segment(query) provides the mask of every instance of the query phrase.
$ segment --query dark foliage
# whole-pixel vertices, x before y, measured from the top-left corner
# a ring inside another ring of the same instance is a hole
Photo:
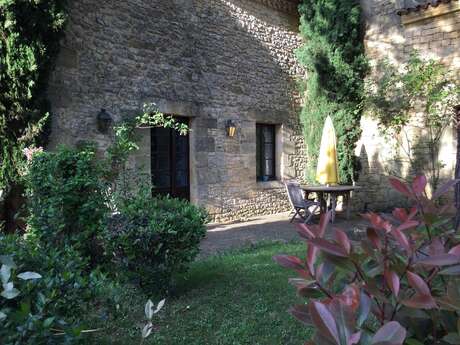
[[[45,142],[49,108],[46,96],[48,76],[57,55],[59,44],[66,18],[65,0],[46,0],[40,1],[18,0],[6,0],[0,2],[0,177],[0,188],[3,192],[0,196],[0,206],[13,205],[7,201],[13,191],[17,189],[16,185],[21,184],[21,176],[20,171],[25,160],[22,150],[27,147],[40,145]],[[0,218],[12,217],[11,213],[18,210],[0,210]]]

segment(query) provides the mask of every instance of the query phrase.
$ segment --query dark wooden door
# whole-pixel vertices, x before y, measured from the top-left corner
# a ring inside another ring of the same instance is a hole
[[[152,128],[151,133],[151,167],[153,190],[154,193],[169,195],[175,198],[190,199],[190,185],[189,166],[190,162],[189,151],[189,135],[180,135],[178,131],[166,128]],[[177,121],[188,124],[188,120],[183,118],[176,118]]]

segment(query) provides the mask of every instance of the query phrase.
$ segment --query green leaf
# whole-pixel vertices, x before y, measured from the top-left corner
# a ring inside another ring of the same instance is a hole
[[[18,278],[24,280],[33,280],[40,279],[43,277],[39,274],[34,272],[25,272],[17,275]]]
[[[1,312],[0,313],[0,322],[6,319],[7,317],[7,315],[5,313]]]
[[[148,337],[149,337],[153,330],[153,324],[150,322],[144,326],[144,327],[142,331],[142,338],[145,339]]]
[[[6,285],[8,283],[11,276],[11,267],[4,264],[3,264],[0,269],[0,274],[1,280],[3,285]]]
[[[1,294],[1,296],[9,300],[13,299],[19,295],[20,293],[20,291],[15,288],[10,288],[12,289],[4,290]]]
[[[45,328],[49,328],[53,323],[55,319],[55,317],[49,317],[51,318],[47,318],[43,323],[43,325]]]
[[[153,311],[154,305],[152,301],[150,300],[149,299],[145,306],[145,315],[148,320],[151,320],[153,316],[154,312]]]

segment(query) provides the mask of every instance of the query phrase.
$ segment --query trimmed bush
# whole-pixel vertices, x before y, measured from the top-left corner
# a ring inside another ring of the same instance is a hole
[[[108,252],[113,253],[113,258],[134,276],[143,286],[147,285],[162,290],[167,289],[170,285],[173,274],[185,270],[187,266],[198,254],[200,241],[205,237],[206,229],[207,213],[203,209],[193,205],[186,201],[164,197],[151,197],[149,191],[124,200],[120,208],[120,212],[111,222],[110,229],[106,243]]]
[[[89,147],[75,150],[62,147],[56,152],[39,152],[33,155],[26,178],[27,184],[28,203],[30,215],[29,220],[30,232],[43,244],[47,246],[59,247],[65,245],[70,245],[80,252],[82,256],[90,258],[92,264],[100,262],[102,251],[101,239],[104,228],[104,220],[108,212],[107,201],[107,187],[104,183],[104,170],[102,166],[97,160],[95,150]]]

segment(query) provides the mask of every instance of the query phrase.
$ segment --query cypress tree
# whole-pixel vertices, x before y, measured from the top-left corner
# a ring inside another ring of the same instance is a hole
[[[364,79],[368,69],[363,40],[362,10],[358,0],[302,0],[299,9],[301,20],[300,31],[305,41],[303,45],[297,52],[298,59],[305,68],[307,73],[306,79],[302,84],[305,94],[305,98],[301,116],[307,148],[308,161],[307,178],[310,182],[314,182],[319,149],[323,125],[327,115],[331,115],[335,126],[338,139],[338,153],[340,182],[349,183],[356,178],[357,166],[357,160],[354,153],[356,143],[361,134],[360,123],[362,106],[364,98]]]

